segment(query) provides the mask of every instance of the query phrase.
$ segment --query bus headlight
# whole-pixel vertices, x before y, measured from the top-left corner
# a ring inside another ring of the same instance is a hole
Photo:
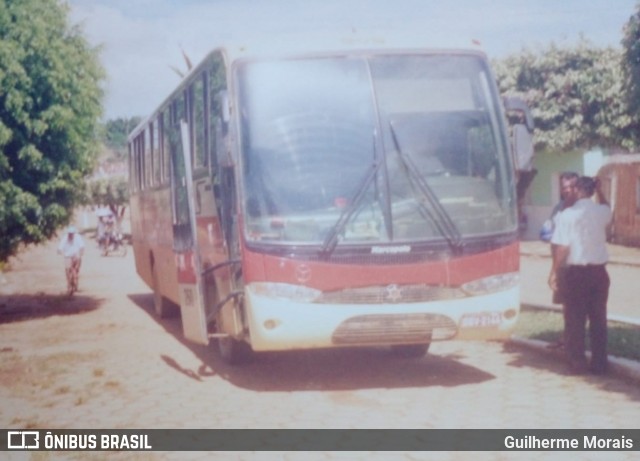
[[[273,298],[297,302],[304,302],[308,303],[313,302],[321,296],[322,292],[319,290],[300,285],[296,285],[283,283],[261,282],[253,282],[247,288],[247,290],[258,296]]]
[[[461,288],[466,294],[474,296],[502,291],[515,287],[519,284],[519,273],[514,272],[503,274],[495,275],[466,283],[461,286]]]

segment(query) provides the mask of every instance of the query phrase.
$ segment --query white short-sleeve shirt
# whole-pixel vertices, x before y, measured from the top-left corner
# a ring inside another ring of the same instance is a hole
[[[569,253],[567,264],[573,265],[604,264],[608,261],[608,254],[606,246],[606,229],[612,217],[611,209],[607,205],[597,204],[587,197],[579,200],[572,206],[559,213],[551,243],[569,247]]]
[[[70,243],[66,234],[65,234],[59,243],[58,250],[62,253],[64,257],[75,257],[79,255],[81,251],[84,247],[84,242],[81,236],[75,233],[73,239]]]

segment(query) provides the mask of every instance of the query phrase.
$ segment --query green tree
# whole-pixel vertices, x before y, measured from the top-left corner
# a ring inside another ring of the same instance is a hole
[[[73,208],[82,198],[84,177],[92,170],[98,145],[96,138],[101,109],[103,70],[99,63],[97,50],[90,47],[77,26],[72,26],[68,20],[68,8],[58,0],[0,0],[0,237],[0,262],[16,252],[20,244],[39,243],[52,237],[59,228],[70,221]]]
[[[623,38],[622,42],[623,50],[623,67],[625,82],[625,88],[629,106],[629,111],[634,120],[640,119],[640,2],[636,6],[636,11],[630,17],[623,29]]]
[[[536,147],[561,151],[598,146],[632,148],[634,144],[632,133],[635,127],[633,118],[629,115],[628,106],[624,93],[624,81],[621,52],[612,48],[596,48],[583,39],[579,44],[573,47],[561,48],[553,44],[538,52],[524,49],[520,53],[495,63],[496,74],[501,92],[523,97],[531,108],[536,124]]]
[[[116,157],[121,158],[125,156],[127,145],[127,136],[141,121],[141,117],[132,117],[130,118],[123,118],[111,119],[106,122],[105,127],[104,144],[110,149],[116,153]]]
[[[87,187],[87,200],[89,204],[96,206],[105,206],[109,208],[118,221],[119,226],[120,225],[129,202],[129,191],[127,178],[122,176],[100,179],[89,181]]]

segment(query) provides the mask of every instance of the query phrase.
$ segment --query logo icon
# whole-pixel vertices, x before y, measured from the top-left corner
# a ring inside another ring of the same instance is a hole
[[[399,302],[403,298],[401,290],[397,284],[391,284],[385,288],[385,295],[388,300],[393,303],[395,303]]]
[[[27,449],[39,449],[39,431],[8,431],[8,442],[7,449],[18,449],[22,450]]]
[[[296,267],[295,271],[297,280],[302,283],[305,283],[309,281],[311,277],[311,269],[308,265],[304,264],[301,264]]]

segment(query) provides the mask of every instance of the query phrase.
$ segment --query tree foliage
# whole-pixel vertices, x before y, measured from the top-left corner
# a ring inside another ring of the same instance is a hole
[[[115,152],[117,157],[121,158],[125,156],[127,143],[127,136],[141,121],[141,117],[121,118],[111,119],[106,122],[105,127],[104,142],[107,147]]]
[[[109,208],[116,217],[121,218],[129,202],[129,192],[127,179],[123,176],[116,176],[116,177],[96,179],[87,183],[87,199],[90,204],[96,206],[105,206]]]
[[[623,38],[622,43],[624,52],[623,59],[623,67],[628,100],[631,114],[638,120],[640,117],[640,2],[636,6],[636,11],[630,17],[623,29]]]
[[[612,48],[595,48],[584,40],[574,47],[561,48],[553,44],[538,52],[526,49],[494,64],[500,89],[503,93],[522,96],[531,108],[536,124],[536,143],[538,148],[546,148],[559,151],[566,151],[578,148],[590,148],[595,146],[631,148],[635,145],[632,136],[635,126],[634,119],[630,116],[624,92],[624,80],[622,64],[622,53]]]
[[[59,227],[69,222],[73,208],[82,197],[84,177],[92,170],[97,146],[96,135],[101,109],[103,70],[98,61],[97,50],[90,48],[78,27],[70,25],[67,18],[68,10],[59,0],[0,0],[0,236],[0,262],[16,252],[21,243],[28,244],[41,242],[50,238]]]

